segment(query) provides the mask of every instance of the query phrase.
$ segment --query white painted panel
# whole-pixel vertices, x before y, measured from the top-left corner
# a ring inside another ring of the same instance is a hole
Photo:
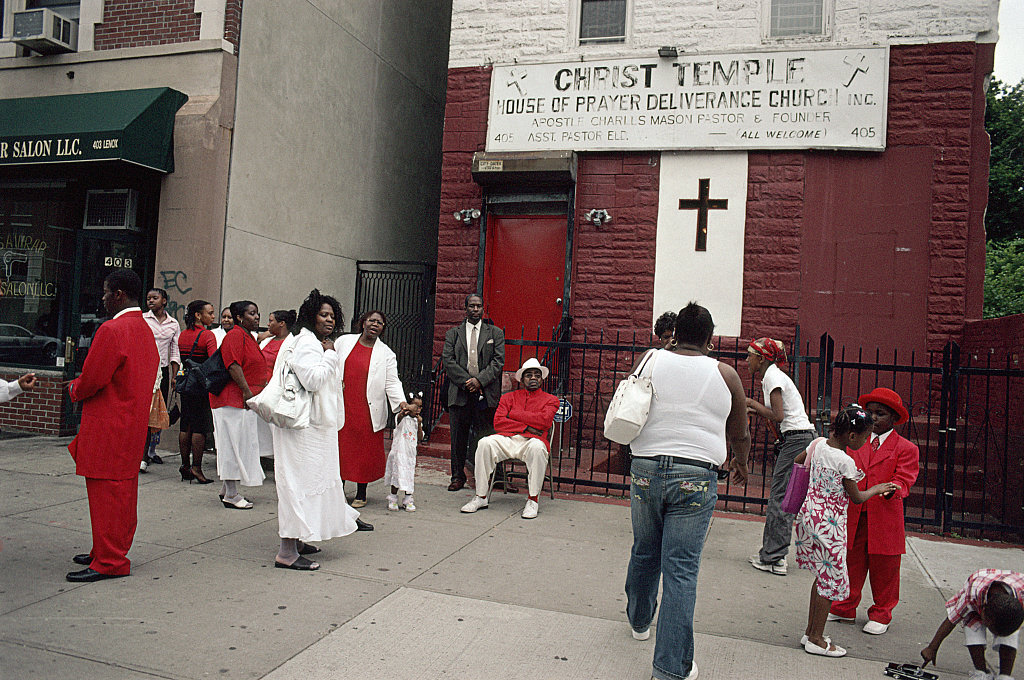
[[[653,319],[666,311],[677,311],[693,300],[710,310],[716,325],[715,335],[738,336],[740,331],[743,289],[744,236],[748,160],[746,152],[665,152],[661,157]],[[697,210],[679,208],[680,199],[697,199],[700,179],[709,179],[709,199],[727,199],[727,208],[708,210],[706,252],[696,251]]]

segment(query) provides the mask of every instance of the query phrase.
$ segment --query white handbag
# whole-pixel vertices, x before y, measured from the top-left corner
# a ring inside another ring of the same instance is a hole
[[[248,400],[247,404],[260,418],[273,425],[287,429],[303,429],[308,427],[310,422],[311,394],[303,387],[288,363],[294,349],[294,341],[282,347],[275,363],[274,371],[266,387],[257,395]]]
[[[619,383],[606,412],[604,423],[604,437],[619,444],[628,444],[639,434],[646,422],[650,409],[652,396],[656,396],[650,378],[640,376],[644,367],[657,350],[651,350],[633,373]]]

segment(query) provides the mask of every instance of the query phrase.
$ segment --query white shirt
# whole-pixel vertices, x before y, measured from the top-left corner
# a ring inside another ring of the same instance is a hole
[[[9,382],[0,379],[0,404],[9,401],[19,395],[23,392],[22,388],[17,380]]]
[[[877,444],[874,448],[876,449],[881,448],[888,436],[894,431],[891,429],[886,432],[880,435],[872,434],[871,441],[873,444],[877,439]]]
[[[785,433],[789,431],[811,430],[812,426],[805,412],[802,398],[796,386],[790,377],[773,363],[768,366],[762,379],[762,388],[766,407],[771,411],[771,393],[777,389],[781,390],[784,416],[782,421],[779,425],[780,432]]]
[[[471,333],[473,328],[476,328],[477,332],[477,338],[479,342],[480,332],[482,329],[482,319],[475,324],[470,323],[467,319],[466,324],[466,341],[467,349],[471,348]]]
[[[704,356],[679,355],[667,350],[655,350],[639,374],[651,377],[654,391],[647,421],[637,437],[630,443],[632,455],[642,457],[665,455],[687,458],[720,465],[726,461],[727,449],[725,433],[727,419],[732,409],[732,396],[721,374],[717,360]]]

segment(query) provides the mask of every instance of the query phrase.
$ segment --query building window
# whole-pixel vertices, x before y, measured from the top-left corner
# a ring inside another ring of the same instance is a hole
[[[48,8],[52,10],[56,13],[68,19],[78,21],[80,17],[80,0],[27,0],[26,5],[26,9]]]
[[[627,0],[580,0],[580,23],[579,40],[580,44],[625,42],[626,32]]]
[[[770,11],[768,37],[773,38],[781,38],[801,36],[820,36],[826,32],[826,5],[829,0],[770,0]]]

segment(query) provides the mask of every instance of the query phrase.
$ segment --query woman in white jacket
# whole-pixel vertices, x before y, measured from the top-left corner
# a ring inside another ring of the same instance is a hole
[[[275,560],[275,567],[302,570],[317,570],[320,565],[304,556],[317,553],[321,550],[306,542],[324,540],[373,527],[358,520],[359,513],[346,503],[338,466],[337,439],[341,393],[338,358],[333,342],[335,328],[342,323],[340,306],[335,298],[321,295],[315,288],[303,303],[292,331],[281,346],[274,368],[274,373],[290,368],[311,397],[310,426],[303,429],[285,429],[271,426],[275,456],[275,476],[278,498],[280,548]]]
[[[342,375],[343,397],[340,410],[338,439],[341,479],[356,482],[358,490],[351,506],[357,508],[365,506],[367,484],[383,477],[385,472],[386,456],[383,439],[383,430],[387,423],[389,414],[407,409],[408,405],[404,400],[404,390],[398,375],[396,355],[379,339],[387,321],[380,310],[370,310],[359,318],[361,333],[341,336],[335,343]]]

